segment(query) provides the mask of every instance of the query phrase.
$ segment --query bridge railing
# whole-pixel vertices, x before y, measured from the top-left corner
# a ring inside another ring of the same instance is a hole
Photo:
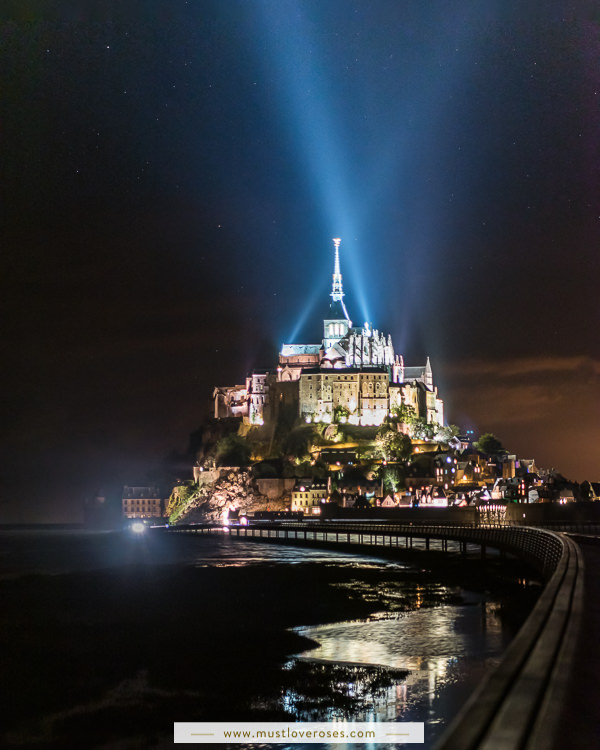
[[[559,746],[557,729],[561,720],[561,712],[573,678],[570,667],[573,653],[580,633],[583,604],[583,565],[581,553],[577,545],[567,537],[556,537],[562,547],[560,558],[533,611],[507,650],[499,666],[488,676],[471,697],[436,746],[436,750],[557,750]]]
[[[234,526],[226,531],[232,535],[266,540],[313,544],[318,543],[352,542],[372,546],[391,546],[400,539],[419,539],[452,541],[494,548],[520,556],[535,567],[547,580],[553,573],[562,554],[562,545],[558,536],[542,529],[512,525],[483,524],[479,523],[449,524],[427,523],[422,521],[413,523],[321,521],[301,522],[263,522],[244,527]],[[198,525],[187,530],[209,533],[223,533],[223,526]]]
[[[580,633],[583,607],[583,563],[580,548],[571,538],[543,529],[516,525],[398,523],[312,522],[308,523],[261,523],[248,527],[233,528],[228,533],[265,541],[264,532],[271,541],[302,543],[336,543],[368,539],[367,546],[388,546],[402,537],[450,540],[492,547],[518,555],[532,564],[543,574],[546,584],[531,614],[508,648],[500,664],[477,689],[436,746],[436,750],[558,750],[557,727],[561,719],[561,710],[573,678],[570,667],[572,655]],[[224,533],[221,527],[191,527],[203,533]]]

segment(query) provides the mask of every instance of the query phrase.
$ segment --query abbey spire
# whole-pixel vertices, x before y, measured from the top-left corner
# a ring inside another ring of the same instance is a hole
[[[330,307],[331,314],[330,319],[345,319],[351,324],[347,310],[343,301],[344,294],[342,284],[342,277],[340,269],[339,248],[341,242],[341,238],[334,238],[333,241],[335,250],[333,279],[331,296],[332,300]]]

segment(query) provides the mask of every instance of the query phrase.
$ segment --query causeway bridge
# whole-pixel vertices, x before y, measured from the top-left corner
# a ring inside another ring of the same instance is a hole
[[[597,527],[580,525],[568,532],[515,524],[478,522],[464,523],[311,521],[302,523],[284,522],[258,522],[251,525],[227,527],[204,525],[174,527],[170,531],[206,535],[227,534],[232,538],[308,546],[339,546],[380,555],[384,550],[419,549],[468,553],[475,544],[483,557],[489,548],[520,557],[531,564],[542,575],[545,585],[532,612],[506,651],[498,667],[488,675],[450,725],[436,746],[436,750],[557,750],[565,748],[585,750],[600,746],[600,684],[598,644],[600,637],[600,576],[596,575],[600,561],[600,537],[595,535]]]

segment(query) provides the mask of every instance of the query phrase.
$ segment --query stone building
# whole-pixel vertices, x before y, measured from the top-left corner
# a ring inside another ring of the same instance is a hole
[[[215,387],[213,392],[214,406],[214,415],[216,419],[232,417],[240,417],[252,424],[263,424],[263,416],[268,388],[267,379],[270,371],[257,371],[245,378],[245,384],[227,387]]]
[[[297,399],[299,416],[307,422],[347,421],[359,425],[379,425],[394,408],[404,405],[411,406],[417,416],[424,418],[428,423],[444,425],[443,403],[434,384],[430,358],[421,366],[406,367],[402,356],[395,353],[391,337],[382,333],[367,323],[362,326],[354,326],[345,307],[339,253],[340,239],[334,239],[334,270],[331,297],[328,313],[323,322],[323,338],[319,344],[284,344],[279,355],[278,367],[270,372],[255,372],[247,378],[244,386],[222,387],[214,389],[215,417],[240,416],[250,424],[262,424],[277,413],[276,401]],[[279,386],[285,383],[293,384],[294,396]]]
[[[158,518],[162,516],[163,512],[163,505],[159,488],[154,486],[130,486],[126,485],[123,489],[122,500],[122,513],[125,518]]]
[[[356,424],[371,425],[379,425],[389,413],[389,372],[384,368],[372,368],[367,371],[354,368],[316,368],[303,371],[300,377],[299,393],[300,411],[302,417],[308,422],[332,422],[336,418]]]
[[[328,484],[327,480],[319,481],[306,480],[298,480],[293,489],[291,497],[291,511],[296,512],[302,512],[306,515],[320,515],[322,511],[322,505],[327,501],[328,493]]]

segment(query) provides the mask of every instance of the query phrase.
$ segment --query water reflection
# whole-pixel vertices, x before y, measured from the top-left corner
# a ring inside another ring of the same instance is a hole
[[[496,665],[505,646],[505,639],[495,603],[480,601],[468,606],[450,606],[422,609],[391,615],[384,613],[365,621],[339,623],[294,629],[299,633],[317,642],[318,646],[297,656],[300,661],[348,666],[378,665],[388,677],[388,684],[383,680],[376,690],[372,690],[372,675],[356,672],[350,685],[351,693],[360,697],[350,718],[359,721],[425,721],[427,729],[427,745],[431,744],[486,673]],[[284,705],[300,719],[308,720],[303,699],[289,690],[284,696]],[[338,705],[324,707],[319,719],[330,720],[343,717],[344,713]]]
[[[300,564],[311,562],[360,568],[384,567],[388,569],[405,569],[409,567],[399,562],[390,563],[380,558],[340,552],[232,539],[225,537],[212,537],[193,534],[168,534],[153,530],[139,539],[127,532],[60,531],[0,531],[0,580],[32,574],[59,574],[115,568],[130,565],[154,567],[162,565],[188,565],[198,567],[240,567],[262,565]]]
[[[201,546],[196,542],[193,551],[193,564],[197,567],[234,567],[258,564],[288,564],[293,565],[309,563],[318,563],[339,566],[349,566],[359,569],[405,570],[410,568],[410,565],[397,561],[391,561],[371,555],[363,555],[332,550],[316,549],[308,547],[299,547],[240,540],[226,537],[214,538],[201,538]]]

